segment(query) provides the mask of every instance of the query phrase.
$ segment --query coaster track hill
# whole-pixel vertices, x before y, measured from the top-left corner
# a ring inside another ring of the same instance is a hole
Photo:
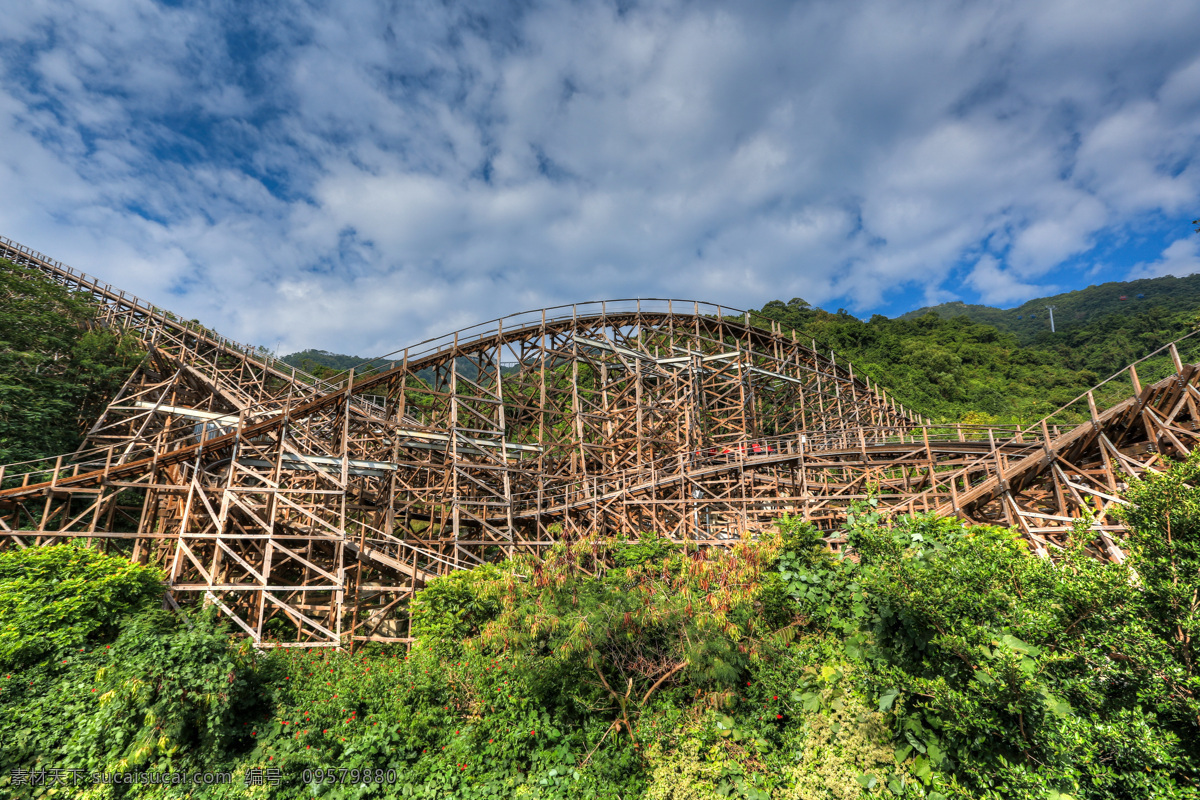
[[[1117,374],[1046,419],[1025,428],[936,424],[915,414],[835,358],[762,316],[697,301],[641,299],[583,303],[514,314],[397,350],[382,371],[321,381],[255,348],[239,344],[0,236],[0,255],[92,299],[99,323],[137,337],[147,354],[90,429],[80,451],[36,462],[0,466],[0,547],[25,548],[79,538],[164,570],[169,604],[214,603],[261,646],[338,647],[365,641],[408,641],[407,610],[414,593],[431,578],[590,531],[635,537],[648,530],[692,546],[717,546],[766,529],[784,514],[799,516],[828,532],[832,548],[849,505],[873,495],[885,511],[956,514],[966,522],[1016,526],[1040,557],[1064,548],[1077,520],[1085,519],[1096,557],[1121,560],[1123,527],[1111,513],[1122,502],[1124,481],[1196,446],[1200,424],[1200,368],[1180,356],[1197,338],[1174,342]]]

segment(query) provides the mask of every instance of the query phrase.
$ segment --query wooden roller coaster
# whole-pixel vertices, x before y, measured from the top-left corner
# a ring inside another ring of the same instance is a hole
[[[844,363],[755,314],[692,301],[642,299],[583,303],[508,316],[396,351],[378,370],[322,381],[0,237],[0,255],[93,298],[100,322],[139,338],[147,354],[73,455],[0,467],[0,546],[21,548],[79,538],[164,569],[170,603],[211,602],[262,646],[335,647],[368,640],[405,641],[408,603],[429,578],[592,530],[634,537],[648,530],[694,546],[718,545],[763,530],[787,513],[827,530],[832,547],[849,506],[872,495],[886,511],[956,514],[969,523],[1002,523],[1019,528],[1036,554],[1050,556],[1083,531],[1096,557],[1121,560],[1122,525],[1113,515],[1127,480],[1193,448],[1200,433],[1200,367],[1183,361],[1180,340],[1127,368],[1046,419],[1024,429],[936,424],[913,414]]]

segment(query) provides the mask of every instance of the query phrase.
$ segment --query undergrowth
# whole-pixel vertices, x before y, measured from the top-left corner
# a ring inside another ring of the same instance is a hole
[[[845,525],[849,548],[841,557],[824,550],[814,529],[785,517],[772,534],[720,550],[689,550],[650,535],[633,541],[592,537],[562,542],[541,559],[522,558],[433,581],[417,598],[412,649],[372,647],[354,655],[326,650],[257,652],[235,638],[211,610],[182,617],[161,610],[161,574],[96,551],[69,546],[0,553],[0,792],[13,797],[641,798],[667,800],[710,798],[1196,798],[1200,771],[1200,675],[1195,644],[1200,636],[1200,456],[1130,486],[1128,562],[1103,564],[1084,552],[1091,533],[1081,525],[1074,545],[1051,561],[1034,557],[1013,531],[927,517],[888,519],[869,502],[856,507]],[[115,772],[220,771],[232,776],[224,786],[31,785],[16,778],[55,769]]]

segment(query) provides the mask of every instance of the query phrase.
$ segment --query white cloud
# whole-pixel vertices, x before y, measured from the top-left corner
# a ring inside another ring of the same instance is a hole
[[[605,0],[517,8],[495,3],[272,5],[213,0],[179,9],[149,2],[54,1],[15,9],[0,36],[0,231],[239,338],[284,347],[379,352],[503,313],[566,301],[627,296],[695,296],[739,307],[795,296],[869,312],[906,289],[933,302],[974,290],[988,302],[1005,303],[1040,294],[1102,237],[1200,209],[1200,6],[1170,1],[1025,0],[1004,4],[714,4],[665,0],[620,8]],[[1142,271],[1182,268],[1190,252],[1178,242]]]
[[[1200,236],[1195,235],[1177,240],[1168,245],[1156,261],[1139,263],[1130,271],[1127,280],[1160,277],[1168,275],[1183,277],[1200,272]]]
[[[979,292],[985,303],[990,304],[1002,305],[1024,301],[1043,293],[1041,287],[1021,282],[1018,276],[1010,270],[1003,269],[997,259],[987,254],[978,260],[965,282]]]

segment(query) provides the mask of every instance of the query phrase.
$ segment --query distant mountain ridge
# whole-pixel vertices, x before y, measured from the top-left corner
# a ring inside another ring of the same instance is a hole
[[[352,355],[338,354],[323,350],[309,349],[280,357],[282,360],[290,365],[309,372],[320,377],[328,377],[355,368],[360,371],[372,368],[388,367],[394,362],[383,359],[370,359]]]
[[[341,376],[351,368],[355,368],[357,376],[388,370],[401,361],[393,359],[379,358],[371,359],[353,355],[339,354],[323,350],[310,349],[280,357],[282,361],[312,374],[320,378],[330,378]],[[475,363],[469,358],[461,357],[457,360],[459,374],[474,381],[478,376],[478,370]],[[433,378],[433,369],[427,368],[417,372],[418,377],[430,382]],[[502,374],[507,374],[517,368],[509,366],[502,369]]]
[[[1172,276],[1123,282],[1110,282],[1052,296],[1032,299],[1014,308],[1004,309],[955,301],[917,309],[898,316],[897,320],[912,320],[931,312],[942,318],[966,316],[974,322],[995,326],[998,330],[1014,333],[1022,344],[1029,344],[1050,328],[1048,306],[1053,304],[1055,328],[1060,332],[1087,325],[1110,314],[1136,314],[1149,307],[1157,307],[1169,313],[1181,313],[1200,307],[1200,273],[1182,278]]]

